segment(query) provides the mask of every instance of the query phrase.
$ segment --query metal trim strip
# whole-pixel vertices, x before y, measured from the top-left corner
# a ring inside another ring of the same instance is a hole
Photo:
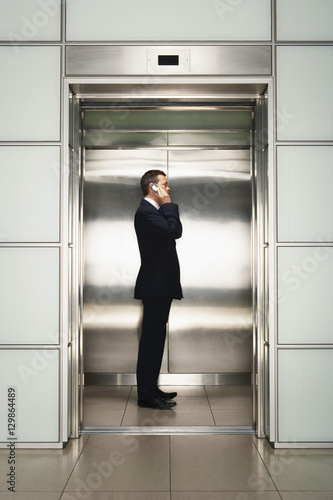
[[[172,46],[172,53],[188,51],[189,62],[188,69],[184,67],[179,68],[172,66],[153,69],[149,63],[149,51],[146,46],[126,45],[93,45],[66,45],[66,75],[76,76],[83,75],[89,76],[104,75],[147,75],[151,76],[158,75],[242,75],[246,76],[255,75],[271,75],[272,69],[272,45],[246,45]],[[156,53],[160,50],[165,52],[166,47],[153,46],[149,48]]]
[[[179,386],[186,385],[251,385],[251,373],[242,373],[225,373],[197,374],[161,373],[159,379],[160,385],[175,385]],[[85,385],[136,385],[136,375],[128,373],[85,373]]]
[[[127,426],[122,427],[116,426],[103,426],[99,427],[87,426],[82,428],[80,434],[83,435],[111,435],[109,434],[118,435],[236,435],[255,435],[255,429],[249,426],[167,426],[150,426],[146,427],[142,426],[141,427]]]

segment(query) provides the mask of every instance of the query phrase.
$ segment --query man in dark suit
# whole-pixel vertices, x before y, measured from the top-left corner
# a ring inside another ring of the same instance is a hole
[[[182,291],[180,281],[180,272],[175,240],[182,236],[182,227],[179,217],[178,206],[171,202],[170,192],[165,173],[159,170],[150,170],[144,174],[141,180],[141,187],[144,197],[135,215],[134,223],[137,236],[141,260],[141,265],[135,287],[134,298],[143,300],[143,310],[142,331],[139,347],[137,369],[138,406],[159,409],[169,409],[177,404],[172,400],[178,393],[166,393],[157,388],[157,383],[163,355],[166,333],[166,327],[172,300],[182,298]]]

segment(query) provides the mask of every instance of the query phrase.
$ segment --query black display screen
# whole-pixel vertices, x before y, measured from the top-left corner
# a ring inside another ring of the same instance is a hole
[[[175,66],[179,65],[179,55],[159,55],[158,58],[158,65],[165,66]]]

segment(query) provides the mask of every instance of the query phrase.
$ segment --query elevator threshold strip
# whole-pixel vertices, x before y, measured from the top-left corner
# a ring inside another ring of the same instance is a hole
[[[255,429],[250,426],[168,426],[106,426],[84,426],[80,431],[80,435],[152,435],[232,435],[255,435]]]

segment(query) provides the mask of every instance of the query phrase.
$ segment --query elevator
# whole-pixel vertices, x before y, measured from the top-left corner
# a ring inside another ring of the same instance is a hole
[[[180,303],[174,300],[162,370],[166,374],[186,374],[189,381],[192,374],[231,374],[250,383],[252,368],[252,282],[251,278],[252,162],[253,111],[251,105],[212,106],[196,104],[192,106],[176,108],[169,104],[159,109],[155,106],[119,108],[90,109],[87,104],[83,114],[84,145],[83,186],[83,231],[84,251],[83,316],[84,370],[86,381],[110,378],[135,373],[141,311],[141,303],[133,300],[133,287],[140,264],[136,239],[133,226],[133,216],[142,197],[139,186],[141,177],[146,170],[159,169],[166,173],[171,190],[171,199],[179,205],[184,231],[182,239],[177,242],[184,298]],[[113,129],[100,135],[96,128],[99,123],[112,123]]]
[[[258,410],[258,335],[262,314],[258,314],[258,295],[262,294],[264,263],[260,256],[264,230],[257,214],[266,209],[263,204],[266,166],[262,132],[267,110],[265,86],[260,85],[261,93],[249,91],[250,86],[240,94],[238,88],[234,96],[218,95],[214,87],[211,97],[203,87],[197,95],[181,94],[180,87],[169,89],[169,95],[160,95],[154,86],[138,98],[132,90],[127,98],[117,89],[114,96],[103,91],[103,96],[86,94],[75,100],[76,118],[74,128],[79,185],[78,204],[80,249],[78,253],[79,270],[81,423],[85,421],[81,411],[85,387],[136,386],[135,374],[142,313],[142,303],[133,299],[135,281],[140,265],[140,259],[133,222],[135,212],[142,198],[139,179],[147,170],[158,169],[166,172],[172,202],[178,204],[184,233],[177,245],[184,299],[172,303],[159,384],[166,386],[246,386],[253,395],[253,413],[252,426],[256,426]]]

